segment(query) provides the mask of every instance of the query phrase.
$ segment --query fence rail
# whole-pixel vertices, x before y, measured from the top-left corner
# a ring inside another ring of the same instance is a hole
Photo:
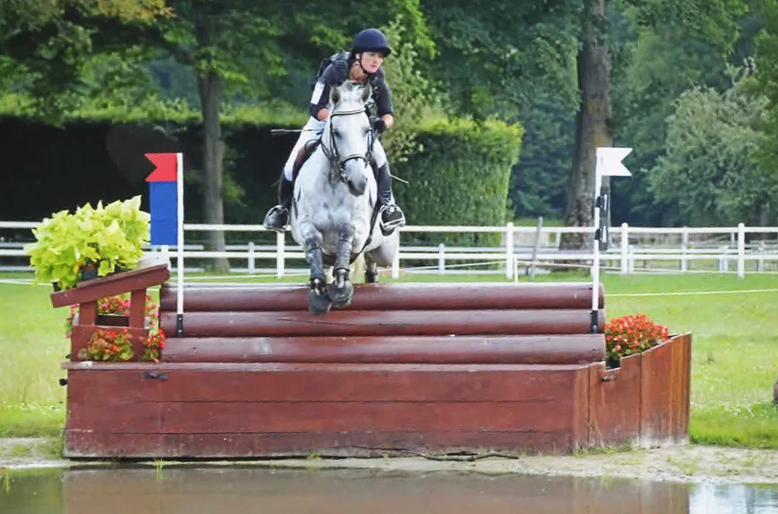
[[[631,227],[625,223],[610,230],[610,249],[600,254],[605,265],[626,274],[640,270],[635,263],[642,261],[647,264],[641,269],[648,269],[649,261],[678,262],[674,271],[684,272],[691,271],[690,264],[696,262],[717,261],[714,271],[729,272],[732,264],[739,277],[749,273],[778,272],[778,227],[747,227],[742,223],[735,227]],[[593,257],[590,251],[568,251],[560,248],[561,236],[565,234],[593,234],[594,228],[579,227],[515,226],[510,222],[504,226],[490,227],[456,226],[407,226],[400,229],[400,242],[413,234],[428,234],[495,233],[503,235],[500,247],[466,247],[441,244],[435,246],[401,245],[392,267],[392,275],[399,278],[402,261],[416,263],[433,262],[432,266],[418,266],[407,271],[434,273],[450,273],[470,261],[474,265],[491,264],[491,269],[470,272],[504,273],[507,279],[514,278],[522,267],[535,269],[557,265],[559,261],[582,267],[590,266]],[[185,244],[183,254],[185,259],[211,259],[222,258],[246,261],[246,267],[232,270],[253,273],[261,271],[274,272],[279,278],[293,271],[301,272],[302,268],[290,269],[287,261],[304,260],[304,254],[299,246],[287,244],[285,234],[276,234],[275,244],[260,244],[253,242],[226,245],[225,251],[208,251],[200,244]],[[23,240],[7,241],[4,233],[32,229],[37,222],[0,222],[0,270],[25,269],[19,262],[24,258]],[[224,225],[184,224],[187,233],[214,231],[253,233],[269,232],[261,225]],[[276,263],[268,269],[268,261]],[[15,266],[7,261],[17,261]],[[748,263],[755,263],[749,270]],[[704,236],[713,237],[704,241]]]

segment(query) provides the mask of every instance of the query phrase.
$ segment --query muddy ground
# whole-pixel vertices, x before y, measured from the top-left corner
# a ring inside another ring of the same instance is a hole
[[[514,457],[490,457],[467,461],[435,460],[421,456],[399,458],[343,459],[329,459],[317,458],[249,461],[239,461],[241,466],[305,468],[312,469],[341,468],[417,471],[453,471],[495,474],[519,474],[614,478],[618,477],[665,481],[732,483],[778,483],[778,451],[687,445],[643,450],[583,452],[575,455],[530,455]],[[58,441],[39,438],[17,438],[13,439],[0,439],[0,468],[15,469],[53,467],[71,468],[85,465],[85,461],[69,461],[58,458]],[[231,465],[235,462],[198,461],[179,464],[189,466]],[[140,464],[154,467],[154,461]],[[89,466],[95,466],[95,461],[88,461]],[[173,466],[175,462],[168,462],[165,466]]]

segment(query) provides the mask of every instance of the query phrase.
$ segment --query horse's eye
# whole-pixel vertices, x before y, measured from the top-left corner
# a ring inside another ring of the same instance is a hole
[[[336,137],[340,137],[341,136],[341,132],[338,130],[334,130],[333,133]]]

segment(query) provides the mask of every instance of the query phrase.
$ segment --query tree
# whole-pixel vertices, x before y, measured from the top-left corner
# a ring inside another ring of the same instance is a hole
[[[734,224],[740,222],[765,224],[776,217],[770,211],[771,200],[778,194],[778,174],[767,172],[754,161],[754,151],[764,143],[765,134],[756,128],[764,113],[765,98],[750,98],[743,92],[751,78],[744,78],[723,94],[708,88],[697,88],[687,91],[677,100],[675,112],[669,121],[665,155],[659,158],[657,166],[648,174],[651,186],[657,197],[676,204],[686,223],[698,225]]]
[[[161,17],[169,15],[163,0],[6,0],[0,4],[0,89],[23,91],[30,95],[35,110],[50,121],[58,122],[64,110],[73,106],[79,94],[80,79],[88,56],[96,51],[96,23],[106,22],[110,24],[139,27],[149,25]],[[119,43],[118,47],[127,47],[126,43]]]
[[[174,16],[150,28],[152,44],[165,51],[177,61],[191,69],[197,80],[203,119],[203,153],[205,222],[212,224],[224,224],[223,190],[224,186],[224,144],[220,121],[220,103],[225,95],[238,93],[250,97],[258,94],[258,75],[277,76],[286,74],[285,62],[289,57],[307,59],[314,70],[313,63],[338,48],[348,47],[351,37],[367,23],[387,22],[399,14],[406,16],[411,34],[423,34],[423,22],[419,14],[417,0],[387,0],[379,7],[365,9],[355,0],[334,3],[320,0],[306,2],[304,9],[292,10],[287,1],[270,0],[259,3],[248,0],[169,0]],[[210,247],[219,250],[224,248],[224,233],[210,231]],[[226,261],[220,261],[219,268],[226,269]]]
[[[576,126],[576,152],[568,187],[568,213],[567,224],[573,226],[591,226],[593,222],[593,198],[595,162],[595,149],[600,146],[610,146],[612,142],[610,89],[612,80],[610,67],[611,59],[606,12],[608,7],[608,0],[585,0],[582,18],[581,45],[577,61],[581,100]],[[639,0],[623,0],[615,6],[632,10],[640,30],[649,30],[662,23],[678,26],[690,38],[703,40],[725,52],[730,50],[737,33],[736,20],[748,10],[744,0]],[[583,248],[589,245],[584,235],[573,235],[562,241],[562,246],[570,248]],[[603,188],[609,190],[609,182],[604,179]]]

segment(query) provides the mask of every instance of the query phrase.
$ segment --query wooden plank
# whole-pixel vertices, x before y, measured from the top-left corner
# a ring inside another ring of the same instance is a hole
[[[588,365],[424,365],[402,364],[225,364],[209,363],[195,364],[97,363],[68,363],[68,405],[114,401],[125,404],[135,401],[158,402],[331,402],[344,401],[349,402],[386,401],[419,402],[453,401],[462,402],[502,402],[549,401],[570,396],[575,374],[588,371]]]
[[[589,373],[589,369],[582,369],[574,372],[572,388],[567,394],[572,402],[572,408],[570,411],[570,442],[572,449],[587,448],[589,441]],[[563,392],[556,401],[567,402]]]
[[[378,457],[386,455],[410,455],[428,452],[444,453],[470,451],[481,453],[488,450],[517,451],[569,452],[572,448],[568,431],[552,432],[520,431],[510,432],[412,432],[358,431],[301,434],[280,433],[182,434],[140,433],[126,434],[73,430],[65,430],[65,456],[71,458],[104,458],[108,457],[153,458],[193,457],[200,458],[236,458],[307,455],[313,452],[323,457],[336,456]]]
[[[605,357],[605,343],[603,334],[583,334],[577,335],[509,336],[443,336],[411,337],[407,336],[361,337],[227,338],[172,338],[167,341],[161,360],[165,362],[280,362],[373,363],[417,363],[464,364],[476,363],[533,364],[570,364],[602,361]]]
[[[690,339],[689,335],[676,337],[642,354],[641,397],[641,444],[645,446],[653,446],[678,443],[686,441],[688,437],[689,385]]]
[[[250,312],[189,312],[184,314],[184,336],[189,337],[282,337],[305,336],[313,337],[334,336],[414,336],[459,335],[496,335],[585,334],[590,333],[590,310],[481,310],[399,311],[335,311],[323,316],[314,316],[304,311]],[[160,314],[160,326],[170,338],[176,333],[176,313],[166,312]],[[605,314],[601,309],[599,326],[601,333],[604,328]]]
[[[621,359],[621,368],[606,370],[604,363],[595,364],[590,367],[590,408],[589,447],[613,446],[638,443],[640,433],[641,379],[641,355],[637,354]]]
[[[129,403],[113,401],[70,404],[66,428],[114,433],[164,433],[168,434],[227,433],[303,433],[369,431],[447,432],[556,431],[571,431],[571,410],[575,407],[570,397],[516,402],[402,402],[396,401],[374,402],[147,402],[140,400]]]
[[[497,283],[486,284],[466,283],[462,284],[355,284],[354,298],[347,310],[444,310],[533,309],[587,309],[591,307],[592,283],[525,283],[519,284]],[[265,286],[261,285],[197,284],[186,287],[184,292],[187,311],[307,311],[307,285]],[[176,312],[176,287],[167,285],[160,290],[161,311]],[[605,306],[603,290],[600,286],[600,306]]]
[[[150,287],[164,283],[171,276],[167,263],[151,266],[114,274],[109,276],[79,283],[78,287],[52,293],[51,298],[53,307],[60,307],[92,301],[136,290],[144,290]]]

